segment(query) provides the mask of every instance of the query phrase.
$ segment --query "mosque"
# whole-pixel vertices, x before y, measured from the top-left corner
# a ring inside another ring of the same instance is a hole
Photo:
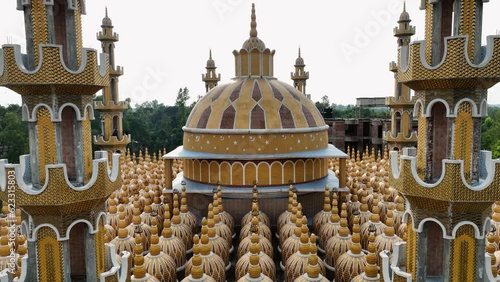
[[[30,151],[16,165],[0,159],[0,198],[3,204],[0,219],[0,281],[129,281],[216,282],[233,281],[357,281],[500,281],[498,266],[500,262],[500,219],[499,160],[492,160],[491,153],[479,149],[481,118],[487,116],[487,90],[500,81],[500,36],[488,36],[486,47],[481,44],[482,15],[486,0],[421,0],[421,9],[425,11],[425,41],[411,42],[415,29],[405,8],[393,33],[397,38],[398,61],[390,64],[396,84],[394,96],[387,99],[392,115],[392,130],[383,135],[389,146],[400,150],[377,154],[373,151],[340,150],[328,143],[328,127],[305,91],[309,75],[299,51],[292,74],[293,86],[274,78],[274,52],[258,37],[256,9],[252,4],[249,38],[235,52],[235,79],[221,86],[211,51],[203,79],[208,93],[198,101],[185,124],[183,146],[171,151],[129,153],[126,147],[133,137],[122,133],[122,113],[129,106],[119,98],[119,79],[125,72],[116,62],[114,51],[119,40],[107,11],[96,38],[102,43],[102,52],[82,47],[81,18],[85,13],[85,1],[22,0],[16,6],[24,14],[27,37],[26,55],[18,45],[3,44],[0,54],[0,85],[21,94],[23,121],[28,122]],[[91,137],[90,119],[100,118],[102,135]],[[418,119],[418,134],[411,133],[411,120]],[[93,96],[102,90],[103,101],[93,104]],[[92,142],[102,149],[92,153]],[[94,116],[94,109],[99,109],[101,116]]]

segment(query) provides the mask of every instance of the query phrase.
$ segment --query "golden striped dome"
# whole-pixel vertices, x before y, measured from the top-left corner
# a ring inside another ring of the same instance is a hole
[[[258,217],[254,217],[252,221],[252,225],[250,228],[250,234],[239,242],[237,254],[239,259],[248,252],[251,244],[251,234],[255,233],[259,235],[259,239],[262,249],[262,251],[270,257],[273,258],[274,251],[274,247],[272,244],[272,242],[262,235],[262,231],[259,226],[259,222]]]
[[[181,239],[173,235],[173,230],[172,232],[170,218],[166,218],[164,219],[162,235],[160,239],[160,247],[161,251],[171,256],[175,260],[177,270],[185,266],[186,260],[186,247]]]
[[[331,215],[331,208],[332,208],[331,204],[329,187],[327,186],[325,187],[324,198],[324,202],[322,211],[318,212],[313,218],[313,227],[312,225],[313,231],[311,232],[318,234],[320,229],[324,224],[328,222]]]
[[[340,217],[338,213],[338,198],[337,193],[333,193],[332,207],[331,212],[328,221],[322,226],[321,226],[319,234],[319,246],[324,249],[328,240],[333,237],[337,234],[339,229],[340,229]]]
[[[360,243],[361,239],[359,232],[360,230],[357,215],[354,219],[353,234],[351,238],[352,242],[349,248],[349,251],[343,254],[336,260],[335,265],[335,282],[349,282],[355,277],[365,271],[366,261],[367,263],[366,256],[362,251],[362,248]]]
[[[219,185],[217,189],[217,195],[219,214],[221,222],[228,226],[232,233],[234,233],[234,227],[235,223],[234,219],[231,214],[230,214],[224,210],[223,204],[222,193],[222,189],[220,185]]]
[[[153,218],[151,227],[152,231],[151,240],[151,245],[149,249],[149,253],[144,257],[144,267],[150,275],[155,277],[160,280],[166,282],[176,282],[176,271],[177,267],[175,262],[172,257],[165,253],[161,251],[161,248],[159,244],[158,230],[157,223],[157,219]]]
[[[308,259],[310,255],[317,256],[316,237],[313,233],[310,237],[306,234],[302,234],[300,240],[300,245],[299,250],[295,253],[286,261],[285,268],[285,282],[291,282],[305,273],[306,269],[308,265]],[[323,276],[327,273],[323,261],[319,260],[317,262],[319,270],[319,274]]]
[[[197,234],[193,239],[193,244],[197,249],[198,247],[202,260],[201,266],[205,274],[213,278],[217,282],[225,282],[225,266],[224,262],[221,257],[213,253],[211,249],[211,244],[208,236],[203,234],[200,240]],[[185,272],[185,276],[189,276],[194,268],[194,262],[197,260],[194,255],[186,264]],[[195,252],[193,249],[193,253]]]
[[[287,210],[286,210],[281,214],[280,215],[277,220],[277,229],[276,233],[279,238],[279,233],[282,226],[286,224],[289,220],[292,215],[293,205],[295,199],[295,204],[297,201],[296,196],[293,192],[293,186],[291,185],[289,186],[288,197],[288,205]]]
[[[308,258],[308,264],[306,267],[305,273],[299,277],[294,280],[294,282],[329,282],[329,280],[327,279],[320,273],[321,269],[319,265],[318,255],[310,255]]]
[[[279,238],[279,242],[281,250],[283,245],[283,244],[286,240],[288,238],[294,234],[296,226],[297,221],[303,222],[302,221],[303,216],[302,211],[302,205],[299,203],[295,209],[293,209],[292,214],[289,221],[280,229]]]
[[[262,236],[263,236],[270,241],[272,240],[272,233],[270,228],[265,224],[260,221],[258,204],[257,203],[253,203],[252,208],[252,217],[253,215],[252,221],[249,222],[242,226],[241,230],[240,231],[240,241],[252,234],[251,233],[251,229],[255,219],[257,220],[256,224],[257,224],[260,230]]]
[[[235,269],[235,279],[238,280],[244,277],[247,273],[251,272],[252,264],[258,265],[261,273],[275,281],[276,273],[276,267],[274,263],[273,259],[263,252],[262,251],[262,247],[260,243],[260,239],[258,234],[254,233],[250,236],[251,240],[251,244],[248,252],[238,259]],[[258,263],[252,263],[252,257],[258,257]]]
[[[345,202],[342,205],[341,217],[340,222],[340,227],[338,232],[335,236],[330,238],[327,242],[325,246],[325,252],[326,250],[325,258],[325,262],[328,267],[334,268],[337,260],[341,255],[348,251],[351,244],[351,236],[347,221],[347,208]],[[360,221],[356,216],[355,221]]]
[[[190,272],[191,273],[180,282],[216,282],[213,278],[206,274],[204,272],[202,262],[203,264],[203,259],[200,255],[200,248],[197,243],[193,246],[193,256],[191,259],[192,264]]]
[[[192,238],[193,235],[191,227],[186,224],[182,221],[180,215],[179,217],[180,212],[176,204],[176,202],[178,206],[178,201],[176,193],[174,196],[174,201],[173,216],[171,222],[171,226],[174,236],[175,236],[181,239],[185,245],[187,251],[191,250],[193,243]],[[165,208],[165,213],[169,214],[168,213],[168,208]]]
[[[259,209],[259,201],[258,190],[256,185],[253,186],[252,199],[252,208],[249,212],[244,215],[241,221],[241,225],[243,226],[249,223],[251,223],[252,219],[254,216],[253,212],[254,206],[255,203],[257,206],[258,215],[260,223],[261,223],[269,227],[270,225],[270,220],[268,216],[263,212]]]
[[[301,236],[308,236],[309,232],[307,225],[307,220],[305,216],[299,221],[298,219],[296,222],[296,226],[293,235],[289,237],[284,241],[282,245],[281,259],[281,263],[284,267],[288,259],[299,250]]]
[[[214,133],[220,130],[246,130],[250,133],[254,130],[265,130],[296,129],[303,128],[318,129],[325,126],[322,116],[312,101],[292,86],[275,79],[271,79],[248,77],[236,78],[232,83],[217,86],[208,93],[198,102],[188,118],[186,129],[201,129]]]
[[[181,196],[181,204],[180,213],[179,215],[182,221],[186,224],[191,227],[193,234],[197,233],[198,231],[198,220],[196,216],[192,213],[189,210],[187,203],[186,191],[186,187],[184,186],[182,187]]]

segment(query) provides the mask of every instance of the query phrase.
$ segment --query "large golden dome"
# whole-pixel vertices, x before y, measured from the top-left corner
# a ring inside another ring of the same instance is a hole
[[[240,130],[246,130],[250,133],[254,130],[311,128],[325,130],[324,120],[312,101],[292,86],[280,81],[273,79],[245,77],[236,79],[233,83],[218,86],[212,90],[199,101],[189,116],[185,129],[194,129],[223,130],[231,129]]]

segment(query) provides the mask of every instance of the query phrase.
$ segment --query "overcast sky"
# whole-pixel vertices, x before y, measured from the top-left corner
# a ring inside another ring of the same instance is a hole
[[[84,46],[100,49],[95,33],[99,31],[106,5],[120,40],[116,45],[116,63],[125,68],[125,74],[120,81],[120,99],[131,98],[133,104],[153,100],[173,105],[179,87],[188,87],[193,101],[199,95],[205,94],[204,84],[201,80],[210,48],[222,79],[221,83],[228,82],[234,75],[234,58],[232,51],[240,48],[249,35],[251,5],[252,1],[242,0],[188,0],[178,1],[86,0],[87,14],[83,18]],[[331,102],[339,104],[355,104],[355,97],[381,97],[393,95],[393,75],[388,69],[389,62],[396,59],[397,47],[393,31],[403,7],[403,1],[397,0],[334,1],[330,0],[304,1],[300,0],[254,0],[256,6],[258,35],[265,43],[268,48],[276,50],[275,61],[275,76],[280,80],[291,83],[290,76],[300,45],[310,78],[306,87],[313,101],[318,101],[323,95],[328,95]],[[3,0],[0,4],[0,41],[2,45],[8,41],[24,45],[24,23],[21,11],[16,11],[16,0]],[[496,34],[500,26],[497,15],[500,10],[500,0],[485,4],[483,36]],[[424,11],[419,11],[420,0],[407,0],[407,9],[418,31],[412,40],[422,40],[424,36]],[[0,87],[0,104],[22,103],[20,96]],[[489,103],[500,104],[500,87],[490,90]]]

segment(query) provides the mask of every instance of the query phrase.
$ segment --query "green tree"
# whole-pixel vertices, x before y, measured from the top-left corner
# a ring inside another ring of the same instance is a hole
[[[0,159],[6,158],[11,163],[19,163],[19,156],[25,154],[29,153],[29,145],[27,124],[21,120],[21,107],[18,105],[10,105],[6,108],[0,106],[0,146],[4,149],[1,150]]]

